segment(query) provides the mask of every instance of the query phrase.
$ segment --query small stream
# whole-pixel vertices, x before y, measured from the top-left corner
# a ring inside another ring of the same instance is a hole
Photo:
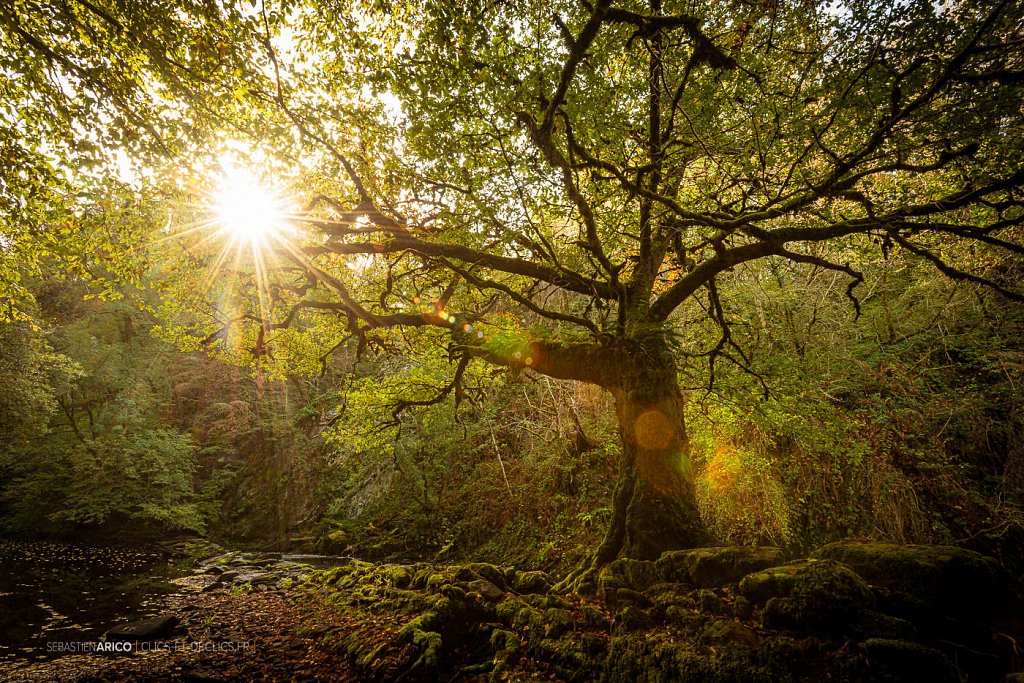
[[[57,644],[72,643],[95,643],[111,626],[164,613],[171,598],[199,590],[213,578],[190,558],[171,554],[157,546],[100,545],[80,544],[41,540],[0,540],[0,679],[4,670],[30,663],[59,658],[67,653]],[[261,572],[270,565],[285,563],[292,567],[325,568],[347,563],[351,558],[320,555],[233,551],[219,557],[219,563],[239,564],[239,574],[245,569]]]
[[[120,622],[145,618],[157,614],[169,595],[183,590],[172,580],[191,573],[189,563],[151,546],[103,546],[44,541],[0,540],[0,665],[39,661],[60,656],[48,643],[71,642],[95,642],[110,627]]]

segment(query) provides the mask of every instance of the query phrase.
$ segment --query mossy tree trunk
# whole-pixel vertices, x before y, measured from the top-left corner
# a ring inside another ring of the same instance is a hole
[[[703,546],[711,540],[697,510],[689,443],[686,432],[683,410],[684,406],[674,359],[667,343],[658,340],[644,343],[641,348],[626,348],[616,352],[608,388],[614,396],[621,444],[621,457],[619,479],[614,493],[611,520],[603,542],[591,558],[562,584],[565,589],[585,591],[600,567],[620,557],[653,560],[668,550]]]

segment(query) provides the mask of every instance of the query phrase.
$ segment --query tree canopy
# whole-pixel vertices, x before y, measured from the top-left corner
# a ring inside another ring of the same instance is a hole
[[[232,279],[209,274],[231,262],[228,245],[217,251],[201,230],[159,238],[164,257],[184,245],[165,275],[183,295],[167,304],[168,335],[225,352],[242,350],[257,366],[286,361],[308,368],[340,345],[388,349],[423,342],[447,345],[455,370],[434,396],[400,402],[396,409],[467,395],[466,369],[474,360],[599,385],[614,394],[624,452],[610,529],[592,565],[623,555],[647,557],[707,540],[695,508],[677,364],[686,357],[745,367],[750,363],[731,328],[720,281],[741,264],[768,259],[834,271],[845,278],[852,316],[858,312],[856,255],[875,250],[918,258],[952,278],[984,285],[1017,302],[1024,215],[1022,6],[1014,2],[701,2],[523,2],[283,3],[279,6],[72,2],[45,8],[18,1],[2,17],[9,79],[3,196],[8,257],[51,226],[32,202],[39,182],[49,191],[82,177],[69,171],[94,154],[105,164],[119,148],[157,168],[180,197],[203,152],[231,139],[247,139],[303,200],[290,228],[235,256]],[[715,323],[718,339],[707,348],[679,347],[685,309]]]

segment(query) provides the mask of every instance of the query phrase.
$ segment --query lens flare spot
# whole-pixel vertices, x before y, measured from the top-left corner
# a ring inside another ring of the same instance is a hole
[[[669,446],[672,441],[674,433],[673,426],[668,418],[658,409],[650,409],[638,416],[635,421],[634,426],[637,444],[643,448],[654,450],[660,450]]]
[[[733,487],[741,471],[741,462],[729,448],[723,446],[716,449],[707,465],[704,476],[710,490],[715,493],[724,493]]]

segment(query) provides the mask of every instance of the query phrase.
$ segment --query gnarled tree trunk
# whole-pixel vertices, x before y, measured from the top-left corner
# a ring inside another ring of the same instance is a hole
[[[612,518],[603,542],[591,559],[563,583],[563,588],[584,591],[591,584],[597,569],[617,558],[655,559],[667,550],[702,546],[711,540],[697,510],[690,453],[675,362],[667,343],[659,340],[645,343],[640,349],[624,348],[616,352],[607,387],[614,395],[622,449],[619,480],[614,494]]]

